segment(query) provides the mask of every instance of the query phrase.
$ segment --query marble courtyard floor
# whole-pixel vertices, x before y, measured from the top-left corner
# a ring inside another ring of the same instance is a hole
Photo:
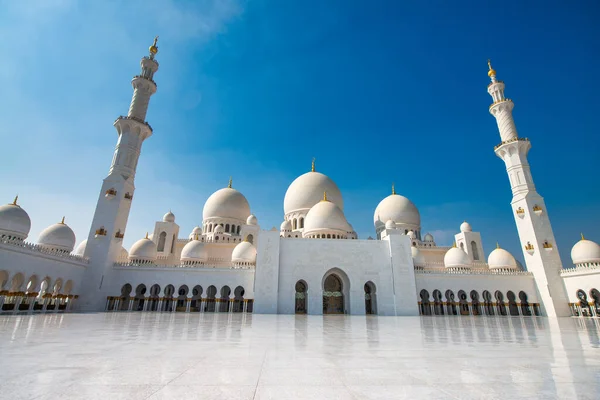
[[[569,318],[559,319],[504,317],[394,317],[254,315],[248,314],[102,313],[22,316],[0,316],[0,399],[349,399],[600,399],[600,324],[598,320]]]

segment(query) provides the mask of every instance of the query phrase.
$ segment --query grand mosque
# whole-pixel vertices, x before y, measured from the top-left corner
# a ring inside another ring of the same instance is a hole
[[[30,241],[30,215],[19,205],[18,199],[0,207],[0,314],[107,311],[211,313],[334,314],[403,316],[420,315],[570,316],[600,317],[600,245],[583,237],[571,249],[572,266],[562,264],[544,200],[536,190],[527,157],[531,146],[530,140],[519,136],[512,115],[513,101],[505,97],[505,86],[488,61],[488,92],[493,99],[488,111],[496,119],[501,141],[493,150],[505,165],[512,191],[512,209],[525,263],[524,268],[509,252],[499,246],[486,256],[480,235],[467,221],[460,225],[452,247],[438,246],[433,235],[422,231],[419,210],[410,200],[392,190],[390,195],[380,201],[373,214],[373,238],[359,238],[344,214],[344,199],[336,183],[312,165],[312,169],[291,182],[283,200],[283,221],[279,229],[261,229],[259,216],[254,215],[246,197],[231,184],[212,193],[204,204],[202,224],[189,233],[181,232],[174,213],[169,212],[154,224],[154,229],[127,250],[122,245],[135,192],[134,180],[143,142],[154,133],[146,119],[149,99],[158,90],[153,78],[159,67],[156,57],[158,50],[156,38],[147,55],[141,59],[141,72],[132,79],[133,95],[128,113],[113,122],[119,136],[107,176],[102,182],[89,234],[76,246],[76,236],[64,220],[42,230],[35,244]]]

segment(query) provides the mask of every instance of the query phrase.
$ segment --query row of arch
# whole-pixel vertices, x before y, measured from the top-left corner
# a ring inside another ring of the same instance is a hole
[[[25,279],[25,274],[20,272],[16,273],[11,276],[8,271],[0,270],[0,312],[7,313],[30,312],[55,312],[70,309],[73,300],[78,297],[72,294],[74,287],[73,281],[60,278],[53,279],[49,276],[45,276],[41,278],[34,274]]]
[[[347,288],[344,285],[343,281],[339,275],[332,273],[325,277],[323,281],[322,290],[323,301],[322,310],[322,314],[344,314],[348,313],[346,305]],[[307,314],[308,310],[308,286],[305,280],[298,280],[295,285],[295,314]],[[364,303],[366,315],[377,315],[376,286],[372,281],[369,281],[364,284]]]
[[[518,292],[519,303],[517,297],[513,291],[506,292],[506,301],[504,294],[498,290],[494,292],[494,296],[487,290],[483,290],[481,300],[478,292],[473,290],[468,293],[463,290],[459,290],[456,296],[452,290],[446,290],[444,294],[438,289],[434,290],[431,298],[428,291],[424,289],[419,292],[420,301],[418,302],[420,315],[486,315],[491,316],[495,315],[504,316],[537,316],[541,315],[539,304],[535,303],[529,303],[527,294],[523,291]]]
[[[107,298],[106,311],[152,311],[175,312],[252,312],[253,300],[244,298],[245,290],[242,286],[238,286],[232,291],[230,287],[226,285],[219,290],[213,285],[208,286],[205,291],[201,285],[196,285],[190,290],[188,285],[180,285],[176,292],[174,285],[170,284],[164,287],[162,291],[160,284],[154,284],[148,289],[145,284],[137,285],[134,292],[131,284],[127,283],[122,286],[120,296],[111,296]]]
[[[224,225],[219,223],[215,223],[215,224],[211,223],[204,226],[204,232],[207,233],[213,232],[214,228],[215,228],[219,225],[222,225],[225,233],[230,233],[239,235],[241,230],[241,225],[227,224]]]
[[[600,292],[597,288],[593,288],[589,291],[589,295],[583,290],[579,288],[576,292],[576,296],[579,301],[576,303],[569,303],[573,317],[574,316],[589,317],[600,317]]]

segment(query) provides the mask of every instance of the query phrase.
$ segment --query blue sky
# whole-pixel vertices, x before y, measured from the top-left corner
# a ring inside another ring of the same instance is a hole
[[[420,209],[423,229],[434,234],[438,243],[447,246],[465,218],[482,234],[487,255],[499,243],[523,260],[510,207],[511,193],[503,162],[494,155],[493,148],[500,141],[494,117],[490,116],[486,59],[491,58],[499,79],[506,81],[506,94],[516,102],[514,113],[519,134],[532,140],[530,163],[537,188],[545,198],[563,260],[570,263],[569,252],[581,233],[600,242],[598,109],[600,105],[595,75],[600,61],[600,7],[597,2],[542,2],[422,1],[416,2],[339,0],[323,1],[80,1],[56,0],[19,2],[0,0],[0,151],[0,198],[9,203],[17,192],[32,221],[31,239],[35,240],[42,229],[64,216],[81,241],[88,231],[100,185],[107,172],[117,136],[111,122],[127,112],[131,96],[130,78],[139,72],[139,63],[155,35],[159,35],[158,93],[152,98],[147,118],[155,133],[144,145],[136,179],[137,190],[124,243],[128,248],[171,208],[185,236],[201,221],[203,203],[233,175],[234,186],[245,194],[263,229],[280,226],[285,190],[294,178],[309,170],[312,157],[317,158],[317,169],[334,179],[344,195],[346,216],[363,239],[373,234],[372,214],[379,201],[390,193],[391,182]]]

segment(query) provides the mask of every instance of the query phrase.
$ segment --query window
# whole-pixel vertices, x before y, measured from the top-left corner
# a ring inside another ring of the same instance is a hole
[[[159,252],[163,252],[164,250],[166,239],[166,232],[161,232],[159,236],[159,240],[157,250]]]
[[[475,260],[479,260],[479,257],[477,245],[475,241],[471,241],[471,246],[473,259]]]

